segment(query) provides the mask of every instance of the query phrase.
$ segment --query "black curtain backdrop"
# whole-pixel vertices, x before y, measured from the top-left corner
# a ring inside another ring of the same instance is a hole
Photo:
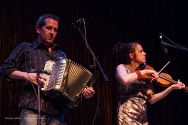
[[[168,47],[168,54],[164,54],[161,45],[160,46],[159,34],[162,33],[169,37],[172,41],[185,47],[188,47],[187,31],[188,27],[187,21],[187,4],[181,1],[173,0],[156,0],[150,1],[126,0],[71,0],[21,0],[17,1],[9,0],[0,0],[0,63],[6,59],[10,53],[20,42],[27,41],[31,41],[35,40],[36,35],[34,26],[37,19],[41,14],[50,13],[56,14],[61,18],[59,34],[58,35],[57,42],[67,54],[69,58],[89,68],[93,63],[93,59],[90,53],[87,49],[85,43],[77,30],[70,25],[81,17],[85,19],[87,31],[87,38],[90,45],[101,65],[110,80],[109,84],[104,81],[103,76],[98,67],[97,68],[96,72],[92,69],[96,77],[96,83],[93,85],[96,91],[95,96],[91,99],[84,99],[77,108],[72,109],[70,113],[66,116],[66,120],[69,125],[91,125],[94,121],[94,125],[116,125],[117,118],[116,117],[118,95],[117,90],[117,82],[114,73],[117,63],[115,60],[112,49],[115,43],[120,42],[127,42],[135,40],[140,40],[147,54],[147,64],[153,67],[158,71],[164,66],[167,61],[171,60],[171,63],[166,67],[164,71],[170,74],[175,81],[179,79],[188,85],[187,73],[188,69],[187,62],[188,52]],[[164,99],[153,105],[148,105],[148,118],[151,125],[184,125],[188,124],[187,116],[188,108],[188,94],[183,91],[173,91]],[[0,79],[0,125],[19,125],[19,117],[18,104],[22,86],[19,83],[19,81],[9,81],[2,77]],[[157,92],[164,89],[157,85],[156,90]],[[169,43],[168,39],[164,39],[164,41]],[[98,112],[94,118],[96,110]]]

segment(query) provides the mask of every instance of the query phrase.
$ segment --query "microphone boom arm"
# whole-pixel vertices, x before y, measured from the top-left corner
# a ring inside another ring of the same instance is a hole
[[[164,42],[162,44],[165,46],[173,48],[180,50],[182,50],[188,52],[188,49],[187,48],[174,45]]]
[[[188,48],[182,46],[177,44],[177,43],[174,42],[162,33],[160,33],[160,38],[162,41],[162,37],[165,37],[168,41],[172,43],[172,44],[167,43],[163,41],[160,43],[164,46],[174,48],[180,50],[186,51],[187,53],[188,49]]]

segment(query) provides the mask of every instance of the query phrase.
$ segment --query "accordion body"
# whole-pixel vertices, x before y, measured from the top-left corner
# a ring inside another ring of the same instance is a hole
[[[48,74],[43,74],[43,78],[44,76],[46,79],[45,83],[43,88],[41,88],[42,91],[46,91],[47,92],[52,90],[59,93],[63,95],[67,98],[72,102],[75,102],[80,96],[80,95],[85,87],[90,85],[92,82],[92,80],[93,74],[85,68],[79,64],[76,63],[69,59],[60,59],[56,61],[48,60],[45,65],[44,70],[50,73]]]

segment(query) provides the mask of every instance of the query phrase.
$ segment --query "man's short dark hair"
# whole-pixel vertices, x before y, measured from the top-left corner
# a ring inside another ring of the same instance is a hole
[[[39,27],[40,28],[45,25],[45,19],[46,19],[50,18],[55,20],[59,22],[59,20],[60,20],[58,16],[51,14],[45,14],[41,16],[40,16],[37,21],[35,27]]]

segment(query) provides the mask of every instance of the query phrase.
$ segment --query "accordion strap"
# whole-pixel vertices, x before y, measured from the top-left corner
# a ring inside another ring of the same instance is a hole
[[[57,51],[58,59],[65,58],[67,58],[65,53],[60,49],[57,49]]]

